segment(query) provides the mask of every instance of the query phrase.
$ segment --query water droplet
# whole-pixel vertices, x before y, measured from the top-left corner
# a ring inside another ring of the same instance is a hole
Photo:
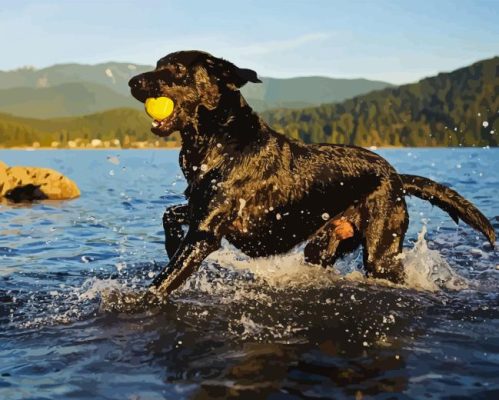
[[[121,269],[122,271],[126,266],[126,264],[122,262],[118,263],[116,263],[115,266],[119,273],[120,271],[121,273]]]
[[[323,213],[322,215],[322,219],[326,221],[330,219],[330,215],[327,213]]]
[[[118,156],[107,156],[107,161],[115,165],[119,165],[120,164],[120,160],[119,160]]]

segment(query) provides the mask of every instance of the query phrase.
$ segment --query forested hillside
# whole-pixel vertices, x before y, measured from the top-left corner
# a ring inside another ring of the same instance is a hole
[[[459,146],[484,145],[497,146],[499,97],[499,56],[449,73],[442,73],[434,77],[424,79],[417,83],[376,91],[339,103],[298,110],[273,110],[263,114],[266,120],[275,128],[294,138],[299,138],[307,142],[322,142],[355,144],[363,146]]]
[[[7,114],[0,114],[0,147],[7,147],[30,146],[53,147],[73,147],[71,143],[75,143],[74,147],[85,147],[91,143],[93,139],[112,142],[118,140],[113,146],[129,147],[136,142],[147,142],[154,143],[159,140],[150,131],[151,120],[144,112],[132,109],[123,108],[85,116],[53,119],[35,119],[15,117]],[[168,139],[170,143],[160,142],[171,146],[180,143],[177,134]]]

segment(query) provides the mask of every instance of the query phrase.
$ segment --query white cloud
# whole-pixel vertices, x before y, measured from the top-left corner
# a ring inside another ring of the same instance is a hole
[[[239,53],[244,56],[253,55],[263,55],[276,52],[295,49],[307,44],[314,42],[322,41],[328,39],[332,36],[330,33],[317,33],[311,33],[284,40],[277,40],[262,42],[245,46],[233,48],[232,53]]]
[[[162,38],[156,38],[146,43],[129,43],[126,55],[121,54],[122,49],[118,46],[109,52],[107,57],[114,60],[133,60],[140,63],[155,64],[156,60],[173,51],[192,49],[197,49],[209,52],[218,57],[222,57],[236,63],[244,61],[246,67],[252,67],[248,64],[257,64],[257,60],[269,55],[277,56],[281,53],[315,43],[321,42],[331,38],[334,34],[326,32],[314,32],[284,39],[264,41],[253,43],[248,38],[244,44],[241,38],[228,37],[220,34],[200,35],[184,35],[176,37]],[[94,52],[93,57],[102,57]]]

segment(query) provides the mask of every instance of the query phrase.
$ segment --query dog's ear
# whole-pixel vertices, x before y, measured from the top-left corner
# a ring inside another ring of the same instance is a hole
[[[221,77],[221,83],[225,84],[229,88],[235,90],[240,88],[249,82],[256,83],[261,83],[261,81],[258,77],[256,72],[250,69],[240,68],[233,64],[223,59],[216,67],[217,71],[217,76]]]
[[[234,66],[235,68],[233,75],[236,78],[233,83],[239,88],[243,86],[245,84],[249,82],[256,83],[262,83],[262,81],[257,77],[257,73],[254,71],[250,69],[239,68],[236,66]]]

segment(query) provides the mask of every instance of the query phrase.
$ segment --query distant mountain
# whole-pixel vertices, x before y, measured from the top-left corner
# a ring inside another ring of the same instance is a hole
[[[130,78],[136,74],[150,70],[152,66],[110,62],[96,65],[66,64],[61,64],[41,69],[25,68],[9,71],[0,71],[0,112],[6,112],[21,116],[29,116],[35,118],[46,118],[83,115],[120,107],[142,107],[130,95],[127,83]]]
[[[153,69],[153,66],[121,63],[106,63],[95,65],[63,64],[41,69],[25,68],[4,72],[0,71],[0,111],[22,116],[29,110],[33,118],[45,118],[82,115],[120,107],[141,107],[131,98],[127,83],[132,76]],[[320,77],[302,77],[288,79],[262,78],[262,84],[250,84],[244,87],[242,91],[250,104],[258,111],[274,108],[299,108],[318,105],[324,103],[341,101],[354,96],[390,86],[389,83],[362,79],[339,79]]]
[[[274,110],[265,112],[264,116],[270,124],[287,135],[308,142],[344,143],[365,146],[445,146],[498,145],[499,125],[499,57],[495,57],[449,73],[441,73],[434,77],[427,78],[415,83],[373,92],[355,97],[340,103],[299,110]]]
[[[0,89],[9,89],[21,87],[40,88],[52,87],[67,83],[83,82],[103,85],[125,96],[129,96],[129,89],[127,83],[130,78],[136,74],[151,70],[152,66],[127,63],[120,63],[111,62],[94,65],[74,64],[60,64],[45,68],[38,69],[27,67],[9,71],[0,71]]]
[[[86,82],[71,82],[52,87],[41,88],[21,87],[0,90],[0,111],[33,118],[47,118],[84,115],[119,107],[127,107],[142,108],[141,104],[131,97],[120,94],[104,85]]]
[[[261,78],[262,84],[249,84],[243,87],[241,91],[251,105],[255,110],[260,111],[276,108],[300,108],[320,105],[326,103],[340,102],[358,95],[394,86],[386,82],[376,81],[372,81],[364,79],[341,79],[313,76],[308,77],[303,77],[283,79],[271,78]]]

